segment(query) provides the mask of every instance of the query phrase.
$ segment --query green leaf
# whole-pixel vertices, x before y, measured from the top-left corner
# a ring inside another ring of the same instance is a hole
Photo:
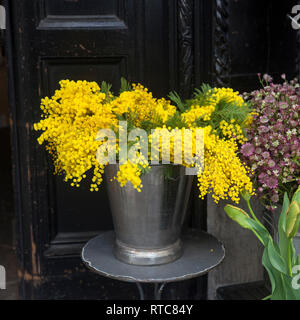
[[[292,239],[290,239],[291,241],[290,240],[291,252],[291,265],[294,265],[295,263],[296,255],[296,251],[294,245],[294,243]]]
[[[112,85],[104,81],[102,81],[100,88],[101,92],[105,93],[107,97],[109,95],[111,87],[112,87]]]
[[[264,246],[267,246],[268,243],[272,238],[267,229],[260,223],[255,221],[256,220],[250,219],[250,222],[249,222],[252,228],[251,230],[254,232],[256,236],[259,235]]]
[[[210,90],[212,90],[211,86],[207,84],[203,83],[201,86],[201,89],[203,94],[207,94]]]
[[[295,199],[290,205],[287,213],[286,224],[286,233],[289,238],[293,238],[297,233],[299,228],[300,220],[300,207]]]
[[[132,91],[132,87],[128,81],[123,77],[121,77],[121,84],[120,93],[124,92],[125,91]]]
[[[184,104],[181,99],[179,95],[176,91],[172,91],[174,92],[170,92],[168,96],[172,102],[173,101],[175,103],[180,111],[183,112],[185,111],[185,107]]]
[[[266,246],[269,241],[271,237],[269,233],[266,228],[259,223],[249,217],[249,215],[243,210],[237,207],[230,205],[226,205],[224,209],[228,216],[244,228],[251,230],[265,246]]]
[[[280,252],[287,265],[289,263],[289,259],[288,252],[291,240],[287,237],[285,230],[286,230],[286,215],[290,203],[286,192],[284,195],[284,200],[282,209],[278,224],[279,246]]]
[[[140,169],[142,175],[146,174],[146,173],[150,172],[151,168],[150,166],[145,168],[140,164],[138,164],[138,168]]]
[[[300,254],[299,254],[296,259],[295,261],[295,265],[300,265]]]
[[[285,233],[286,227],[285,229],[286,223],[286,217],[287,213],[290,203],[287,193],[285,191],[284,195],[284,199],[281,214],[279,220],[278,229],[284,231]]]
[[[272,292],[271,299],[274,300],[281,300],[285,299],[284,289],[280,272],[273,268],[270,261],[267,248],[265,248],[262,259],[262,263],[268,273],[272,288]]]
[[[188,102],[189,106],[194,105],[206,105],[211,99],[211,94],[212,88],[207,84],[203,83],[199,89],[196,88],[194,91],[193,99],[189,100]]]
[[[242,223],[245,219],[246,222],[246,218],[250,218],[248,214],[242,209],[232,205],[226,205],[224,209],[228,216],[232,219],[239,223],[239,219]],[[242,225],[242,226],[246,228],[246,226]]]
[[[283,274],[282,276],[283,284],[285,292],[285,299],[288,300],[297,300],[300,298],[297,298],[297,291],[300,292],[297,290],[295,290],[292,286],[292,277],[288,276]]]
[[[300,185],[294,194],[292,199],[292,203],[294,201],[296,201],[300,207]]]
[[[267,247],[269,259],[271,264],[274,268],[280,272],[285,274],[288,275],[287,266],[284,260],[280,254],[278,248],[274,246],[273,240],[270,240]]]

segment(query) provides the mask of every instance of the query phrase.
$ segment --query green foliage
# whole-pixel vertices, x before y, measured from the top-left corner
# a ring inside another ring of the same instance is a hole
[[[231,205],[226,205],[224,209],[228,216],[244,228],[249,229],[255,234],[265,247],[262,259],[262,263],[268,273],[272,287],[272,293],[268,298],[275,300],[300,300],[300,289],[294,289],[292,285],[293,275],[292,271],[294,266],[300,265],[300,254],[296,259],[295,254],[295,250],[293,242],[293,238],[296,234],[299,228],[300,212],[300,186],[292,198],[292,203],[288,198],[287,193],[285,193],[282,209],[278,224],[278,228],[279,242],[275,244],[273,239],[265,227],[261,224],[252,211],[250,204],[250,199],[245,199],[248,205],[252,218],[243,210]]]
[[[179,95],[176,91],[172,91],[174,92],[170,92],[168,96],[170,99],[170,100],[174,102],[179,110],[179,111],[183,112],[185,111],[185,107],[184,104],[181,99]]]
[[[144,168],[146,167],[144,167],[140,164],[138,164],[138,166],[141,172],[141,175],[143,175],[149,172],[150,172],[151,168],[149,167]]]
[[[222,136],[220,128],[220,122],[223,120],[228,123],[234,119],[236,124],[239,124],[244,129],[247,120],[252,110],[249,104],[245,102],[242,107],[237,107],[237,104],[234,102],[229,102],[227,99],[223,98],[216,104],[215,109],[211,116],[210,120],[206,121],[199,119],[195,121],[195,126],[200,127],[204,127],[210,125],[216,133],[220,136]],[[196,88],[191,99],[183,101],[177,92],[173,91],[168,96],[171,101],[175,103],[178,109],[182,113],[189,110],[193,106],[207,106],[214,103],[212,96],[214,89],[207,84],[202,84],[200,89]]]
[[[101,84],[100,89],[101,87],[100,91],[106,94],[106,96],[109,96],[110,90],[112,87],[113,86],[105,81],[102,81]]]
[[[112,86],[111,84],[106,82],[107,81],[102,81],[100,86],[100,90],[101,92],[106,94],[107,98],[110,99],[110,95],[112,97],[111,93],[112,94],[111,90]],[[132,91],[132,87],[130,83],[123,77],[121,77],[121,79],[120,94],[125,91]]]
[[[226,120],[224,121],[230,122],[230,120],[235,119],[237,123],[242,125],[245,120],[246,120],[248,116],[251,111],[248,104],[247,103],[242,107],[237,108],[236,104],[232,102],[228,102],[226,99],[222,99],[217,103],[216,108],[212,116],[212,121],[215,127],[215,124],[219,124],[221,120]]]
[[[210,103],[211,101],[211,93],[213,89],[207,84],[202,84],[199,90],[197,87],[194,91],[193,98],[194,99],[187,100],[187,103],[189,107],[193,105],[206,105]]]
[[[300,218],[299,211],[300,213],[300,208],[296,200],[294,200],[290,205],[288,212],[288,215],[286,221],[286,229],[287,235],[289,238],[293,238],[296,234],[299,228]]]
[[[177,128],[181,129],[182,128],[186,128],[186,124],[183,121],[180,113],[178,111],[169,119],[168,119],[166,123],[165,122],[166,127]]]
[[[247,191],[245,190],[240,193],[242,197],[245,201],[249,201],[251,197],[251,194]]]
[[[121,77],[121,81],[120,94],[125,91],[132,91],[132,87],[130,83],[123,77]]]
[[[237,223],[244,228],[250,230],[256,235],[263,245],[267,244],[269,240],[269,234],[266,228],[260,223],[253,219],[243,210],[239,208],[232,205],[227,205],[224,209],[228,216]]]

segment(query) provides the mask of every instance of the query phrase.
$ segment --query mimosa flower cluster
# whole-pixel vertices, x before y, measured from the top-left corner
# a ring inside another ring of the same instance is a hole
[[[233,103],[234,107],[239,106],[245,105],[243,98],[240,97],[238,92],[234,92],[232,88],[220,88],[208,89],[204,87],[204,91],[196,91],[194,99],[190,101],[191,105],[190,109],[182,114],[183,119],[189,127],[193,127],[200,120],[207,122],[211,120],[211,115],[215,112],[217,107],[219,103],[223,101],[229,105]]]
[[[247,133],[249,141],[242,146],[241,151],[245,162],[251,167],[256,185],[258,195],[264,204],[269,209],[275,209],[278,203],[282,203],[284,192],[288,192],[289,198],[294,193],[300,184],[300,87],[297,80],[287,81],[285,75],[281,75],[285,82],[282,84],[274,84],[271,77],[265,74],[261,82],[264,88],[254,91],[245,97],[249,100],[255,110],[252,124]]]
[[[200,195],[203,200],[204,196],[212,191],[212,196],[217,204],[220,199],[224,200],[229,198],[233,201],[237,203],[239,202],[241,191],[246,191],[251,194],[253,194],[253,188],[252,183],[249,177],[250,175],[250,170],[245,166],[241,162],[237,156],[238,150],[238,145],[236,139],[229,139],[227,140],[219,138],[216,134],[211,133],[211,127],[205,127],[205,167],[203,172],[198,175],[198,186],[200,191]]]
[[[115,178],[122,187],[130,183],[138,191],[142,190],[142,175],[151,170],[150,155],[155,152],[154,160],[162,162],[168,150],[170,163],[183,165],[187,167],[197,166],[191,159],[200,158],[205,161],[205,166],[198,169],[198,184],[201,198],[211,192],[216,202],[222,199],[231,199],[238,203],[240,192],[244,190],[253,194],[252,185],[249,176],[249,170],[238,158],[239,145],[245,141],[245,127],[251,118],[249,107],[238,93],[228,88],[211,88],[205,85],[200,90],[196,90],[192,99],[182,102],[178,94],[173,92],[169,96],[170,100],[164,98],[156,99],[149,90],[140,84],[130,84],[121,78],[121,89],[119,95],[114,95],[109,84],[104,82],[99,86],[96,82],[60,80],[60,87],[51,98],[45,97],[41,102],[42,118],[33,128],[42,132],[38,139],[39,144],[44,144],[54,159],[55,173],[62,173],[71,186],[79,187],[82,179],[91,178],[90,191],[98,191],[103,179],[104,169],[110,162],[99,162],[99,148],[106,146],[107,140],[99,138],[99,130],[111,129],[116,138],[116,161],[120,162],[119,170]],[[135,157],[123,159],[121,155],[121,141],[124,134],[126,135],[126,144]],[[132,129],[143,129],[146,133],[146,137],[141,136],[133,141],[128,138]],[[200,156],[197,144],[200,138],[204,144],[204,153]],[[119,124],[126,121],[126,128],[122,133]],[[201,129],[205,133],[199,138],[197,129]],[[186,129],[190,130],[190,136],[184,134]],[[146,152],[141,152],[146,142]],[[112,144],[106,150],[115,149]]]

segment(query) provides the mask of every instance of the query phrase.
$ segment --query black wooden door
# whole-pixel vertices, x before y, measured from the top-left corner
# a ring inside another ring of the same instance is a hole
[[[210,60],[211,14],[211,1],[161,0],[12,0],[6,2],[8,27],[7,32],[7,53],[9,62],[15,190],[18,222],[21,293],[22,298],[109,298],[133,298],[137,296],[135,285],[109,280],[91,273],[82,264],[79,256],[82,246],[88,239],[102,231],[112,229],[112,224],[105,186],[97,193],[90,193],[87,187],[73,189],[62,182],[62,178],[53,176],[52,164],[43,148],[37,144],[33,125],[40,117],[39,105],[41,97],[53,94],[61,79],[108,81],[113,84],[113,89],[117,90],[121,76],[150,87],[157,96],[166,95],[172,87],[187,95],[193,85],[210,78]],[[202,297],[205,282],[201,279],[178,284],[181,289],[176,291],[176,285],[170,285],[167,297],[182,298]],[[203,205],[198,201],[191,201],[191,211],[201,211]],[[199,219],[193,219],[193,226],[199,226]],[[197,289],[199,282],[203,290]]]

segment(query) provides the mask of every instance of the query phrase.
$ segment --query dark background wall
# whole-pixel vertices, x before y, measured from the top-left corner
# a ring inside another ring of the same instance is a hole
[[[185,96],[190,95],[192,88],[200,85],[204,81],[219,86],[231,86],[241,92],[259,87],[256,74],[269,72],[278,80],[281,73],[286,73],[289,78],[299,75],[299,39],[287,16],[297,1],[245,0],[122,0],[109,2],[92,0],[84,1],[56,1],[36,0],[30,1],[12,0],[6,2],[8,16],[7,45],[6,53],[10,83],[11,136],[12,140],[15,202],[15,216],[18,222],[17,236],[18,242],[20,292],[22,298],[134,298],[137,294],[135,287],[102,278],[90,273],[80,262],[79,253],[82,246],[90,237],[112,226],[105,188],[97,195],[91,195],[85,189],[73,190],[63,184],[60,178],[53,178],[51,163],[42,148],[37,145],[32,125],[39,117],[39,101],[42,96],[51,95],[57,86],[57,81],[63,78],[112,81],[116,90],[121,74],[133,81],[140,81],[151,88],[156,96],[166,95],[170,89],[175,89]],[[211,206],[199,201],[195,189],[191,198],[189,226],[208,229],[226,243],[229,252],[224,269],[217,270],[210,285],[212,296],[219,285],[261,279],[259,250],[249,234],[240,235],[245,243],[250,243],[252,256],[247,257],[247,268],[241,267],[244,247],[239,246],[235,231],[222,214],[220,207]],[[205,298],[206,278],[171,286],[169,292],[170,298]],[[103,15],[116,15],[110,22],[110,27],[103,22]],[[13,216],[7,208],[0,214],[11,222]],[[0,105],[0,117],[7,114],[6,103]],[[0,139],[9,146],[8,134]],[[91,12],[99,16],[95,21],[90,19]],[[10,190],[7,184],[1,184],[4,191]],[[5,82],[2,81],[1,92],[5,92]],[[4,93],[0,98],[6,100],[8,95]],[[2,69],[0,78],[5,76]],[[256,266],[251,272],[251,264]]]
[[[10,140],[9,117],[8,88],[7,70],[5,58],[4,39],[0,36],[0,264],[1,265],[5,266],[7,274],[6,290],[0,290],[0,300],[5,299],[14,299],[18,297],[17,261],[16,246],[16,234],[15,230],[16,222],[16,217],[13,206],[12,166],[11,165],[11,147]],[[0,0],[0,5],[3,3]]]
[[[289,1],[255,0],[250,1],[246,0],[228,0],[226,1],[216,1],[216,18],[215,22],[216,30],[216,38],[217,44],[215,52],[216,63],[215,63],[217,79],[221,78],[225,82],[242,91],[257,88],[258,84],[257,73],[270,73],[274,76],[276,80],[280,80],[280,75],[285,72],[289,78],[298,76],[299,70],[298,62],[299,50],[299,45],[298,32],[293,29],[291,25],[291,20],[286,16],[291,14],[292,7],[297,4],[297,1],[287,0]]]

